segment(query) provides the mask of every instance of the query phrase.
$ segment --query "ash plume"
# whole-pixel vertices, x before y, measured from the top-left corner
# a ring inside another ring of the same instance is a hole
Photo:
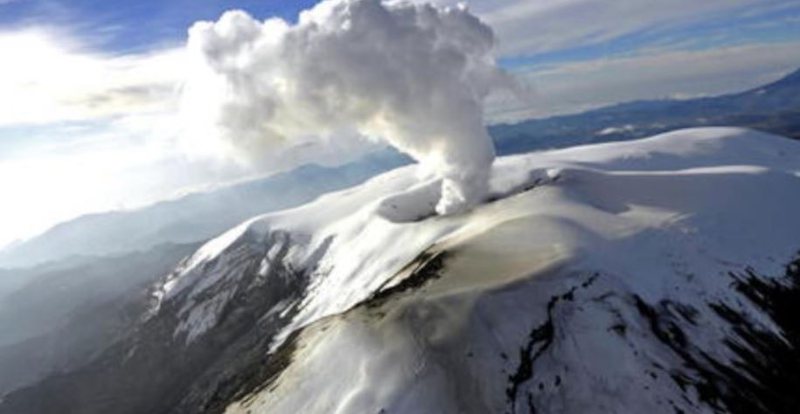
[[[512,87],[511,78],[497,67],[491,52],[495,42],[493,31],[464,7],[442,7],[398,2],[386,3],[376,0],[327,0],[301,13],[296,25],[275,17],[261,22],[242,11],[227,11],[217,22],[196,22],[189,31],[188,47],[197,68],[184,88],[183,110],[196,129],[221,141],[227,149],[242,157],[257,158],[269,152],[315,140],[335,140],[340,136],[360,136],[384,141],[417,160],[442,178],[442,192],[436,209],[441,215],[460,211],[480,201],[485,196],[489,170],[495,156],[493,144],[483,124],[482,102],[491,90]]]

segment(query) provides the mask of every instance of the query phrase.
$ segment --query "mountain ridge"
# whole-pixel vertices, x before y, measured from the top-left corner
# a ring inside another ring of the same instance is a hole
[[[465,214],[442,218],[430,215],[437,199],[435,179],[420,182],[413,164],[373,178],[358,187],[330,194],[304,206],[252,218],[204,245],[155,286],[151,310],[138,328],[81,369],[60,373],[5,397],[0,413],[45,413],[55,409],[100,412],[244,413],[485,412],[784,412],[797,403],[791,392],[778,401],[763,389],[789,373],[799,344],[780,339],[793,326],[781,304],[796,301],[800,223],[793,212],[800,208],[800,143],[767,134],[732,128],[709,128],[678,131],[638,141],[600,144],[500,158],[493,171],[490,201]],[[727,368],[741,366],[748,375]],[[787,376],[787,388],[798,384]]]

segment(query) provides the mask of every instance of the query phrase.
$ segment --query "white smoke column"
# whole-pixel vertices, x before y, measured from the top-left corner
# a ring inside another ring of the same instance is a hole
[[[482,121],[482,102],[491,89],[509,87],[512,80],[496,66],[491,53],[494,43],[493,31],[462,6],[449,8],[374,0],[327,0],[302,13],[296,25],[274,18],[261,22],[240,11],[228,11],[216,22],[197,22],[189,31],[188,48],[201,68],[185,86],[184,107],[197,133],[209,132],[238,153],[255,157],[280,147],[355,133],[386,141],[442,176],[442,195],[436,209],[441,215],[460,211],[480,201],[486,195],[489,170],[496,153]]]

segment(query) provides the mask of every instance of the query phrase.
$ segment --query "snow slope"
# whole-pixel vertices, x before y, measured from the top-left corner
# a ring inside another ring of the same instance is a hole
[[[173,335],[191,343],[214,326],[238,287],[236,244],[244,238],[271,244],[259,262],[258,274],[266,275],[278,250],[282,265],[306,271],[309,279],[308,289],[296,300],[279,303],[274,311],[293,314],[270,346],[274,353],[291,333],[307,327],[293,344],[293,363],[266,389],[227,408],[229,412],[444,412],[533,412],[533,406],[546,412],[634,412],[711,411],[696,391],[685,391],[668,375],[659,375],[655,366],[668,367],[682,363],[667,346],[652,347],[653,334],[645,323],[636,321],[634,304],[679,304],[691,310],[693,322],[687,324],[694,345],[716,360],[729,361],[734,355],[721,345],[729,333],[708,303],[730,303],[747,308],[732,290],[728,273],[750,269],[765,275],[777,275],[800,248],[800,144],[786,139],[743,129],[711,128],[678,131],[632,142],[605,144],[503,158],[496,163],[491,184],[493,200],[467,214],[445,217],[432,216],[438,186],[421,178],[413,166],[392,171],[351,190],[332,194],[300,208],[254,218],[204,246],[167,280],[159,294],[162,301],[181,300],[180,322]],[[540,326],[550,326],[556,339],[537,360],[536,371],[546,373],[548,385],[537,385],[525,371],[526,348]],[[566,300],[583,302],[579,307],[558,305]]]
[[[800,327],[795,317],[800,308],[800,142],[744,129],[705,128],[678,131],[636,141],[595,145],[500,158],[493,167],[490,199],[468,213],[444,217],[433,214],[439,185],[414,166],[403,167],[297,208],[255,217],[207,243],[156,286],[153,307],[141,326],[86,368],[5,398],[0,412],[29,413],[75,408],[81,412],[266,413],[423,413],[793,412],[800,402],[795,391],[800,385]]]

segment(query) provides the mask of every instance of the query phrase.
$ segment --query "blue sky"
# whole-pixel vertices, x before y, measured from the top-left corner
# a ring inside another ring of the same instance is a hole
[[[41,232],[53,224],[89,212],[135,207],[189,191],[292,167],[298,160],[288,159],[257,171],[234,163],[191,153],[176,138],[177,89],[187,72],[182,53],[188,27],[197,20],[216,20],[225,10],[242,9],[259,18],[278,17],[294,22],[299,12],[315,4],[314,0],[146,0],[132,1],[97,0],[0,0],[0,50],[5,54],[0,72],[0,185],[4,202],[0,207],[0,245]],[[488,100],[485,110],[490,121],[506,121],[577,111],[626,100],[711,95],[746,89],[775,79],[800,66],[800,2],[784,0],[674,0],[655,2],[636,0],[468,0],[470,9],[494,28],[498,40],[497,57],[500,64],[532,87],[532,100],[521,102],[500,97]],[[451,6],[456,0],[433,0]]]
[[[275,16],[290,20],[295,19],[299,11],[314,5],[315,0],[254,0],[232,1],[208,0],[148,0],[126,1],[72,0],[67,1],[45,0],[14,0],[3,5],[0,14],[0,26],[12,27],[30,25],[54,25],[67,27],[76,35],[95,43],[96,47],[116,52],[133,52],[182,43],[185,39],[187,28],[196,20],[216,20],[224,11],[234,8],[240,8],[259,16]]]
[[[216,20],[225,10],[242,9],[257,17],[280,17],[289,21],[296,20],[298,13],[314,5],[318,0],[240,0],[236,1],[206,0],[140,0],[135,2],[86,0],[0,0],[0,30],[12,30],[30,26],[52,26],[66,28],[71,34],[84,40],[94,48],[116,53],[132,53],[181,44],[185,40],[187,28],[197,20]],[[699,49],[751,42],[776,42],[797,40],[800,35],[800,3],[789,1],[764,1],[746,2],[742,5],[731,4],[706,15],[657,23],[597,43],[590,41],[591,33],[586,38],[549,51],[521,50],[501,57],[502,64],[510,68],[525,67],[538,63],[593,59],[634,52],[639,49],[664,43],[679,44],[683,47]],[[475,9],[493,11],[490,1],[478,1]],[[673,2],[675,8],[684,7],[678,2]],[[537,0],[520,0],[534,4]],[[549,0],[538,0],[540,4]]]

